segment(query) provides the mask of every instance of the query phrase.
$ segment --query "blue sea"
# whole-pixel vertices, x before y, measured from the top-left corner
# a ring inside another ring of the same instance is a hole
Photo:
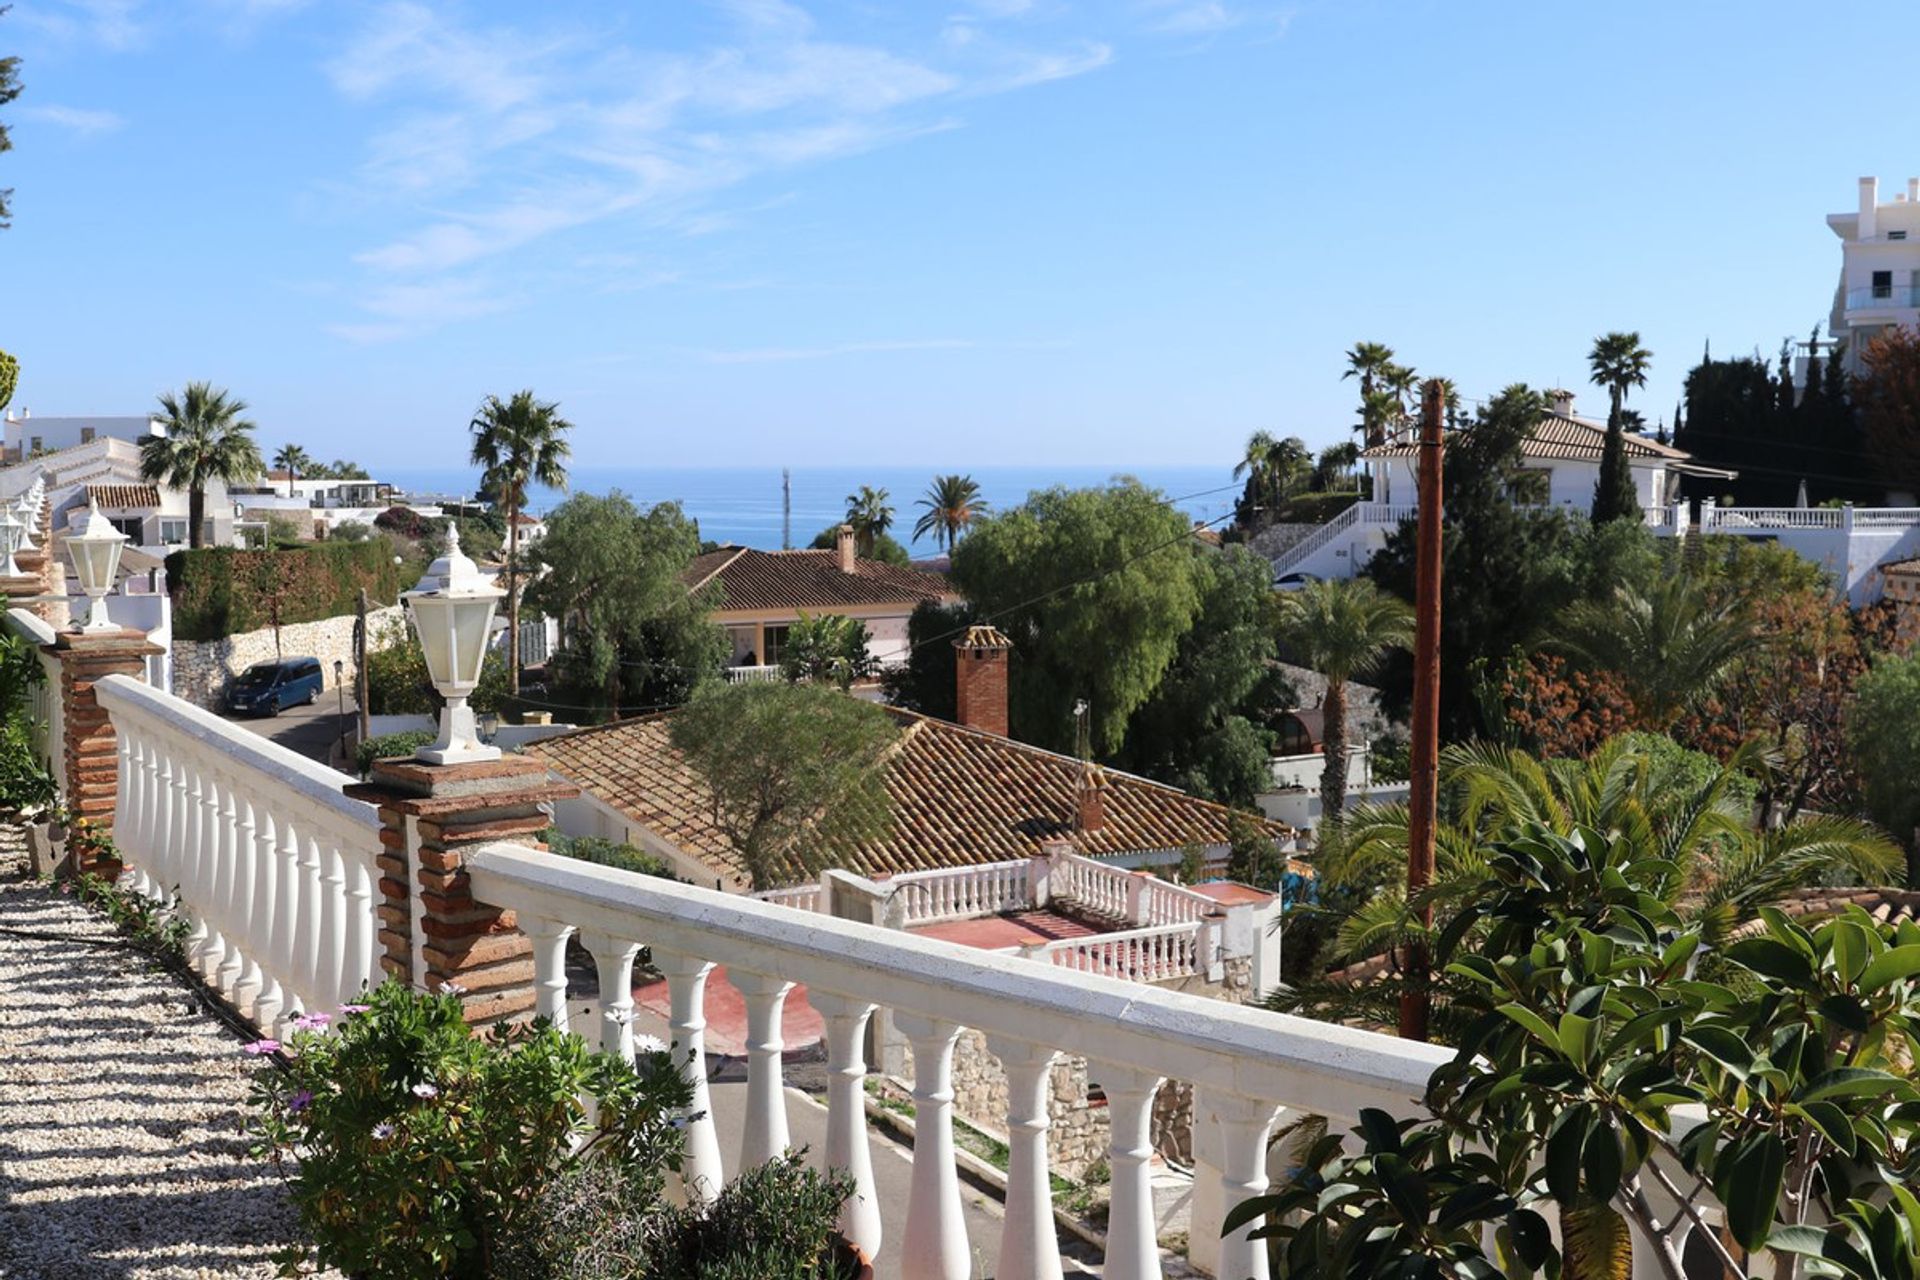
[[[577,468],[571,472],[570,490],[600,493],[618,489],[643,506],[677,500],[709,540],[771,550],[782,548],[782,477],[780,468]],[[1022,503],[1030,492],[1058,485],[1079,487],[1102,484],[1117,474],[1130,475],[1159,490],[1195,520],[1213,520],[1231,511],[1239,486],[1231,476],[1231,463],[1212,466],[1110,467],[958,467],[980,484],[984,498],[998,510]],[[892,535],[922,557],[938,554],[930,539],[909,543],[914,523],[925,509],[915,503],[926,491],[935,472],[930,468],[874,467],[796,467],[791,470],[793,546],[805,547],[819,531],[843,519],[847,496],[863,484],[887,490],[896,513]],[[470,467],[448,468],[380,468],[376,477],[417,493],[460,495],[473,493],[478,473]],[[542,514],[564,499],[565,494],[537,489],[529,498],[529,511]]]

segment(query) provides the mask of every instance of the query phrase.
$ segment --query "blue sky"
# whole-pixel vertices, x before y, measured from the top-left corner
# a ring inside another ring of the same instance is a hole
[[[0,23],[0,48],[25,60],[0,185],[15,187],[14,229],[0,234],[0,343],[24,365],[16,402],[43,414],[136,412],[188,378],[210,378],[249,400],[265,440],[388,466],[455,462],[480,396],[531,385],[577,422],[576,459],[593,465],[1203,463],[1229,459],[1258,427],[1330,444],[1353,420],[1354,384],[1340,381],[1344,348],[1372,338],[1477,396],[1512,381],[1580,382],[1594,333],[1638,327],[1657,360],[1641,409],[1663,416],[1700,349],[1770,352],[1826,315],[1839,258],[1822,216],[1851,206],[1857,176],[1920,173],[1910,122],[1850,24],[1821,21],[1801,4],[1587,4],[1020,0],[443,4],[278,0],[18,0]]]

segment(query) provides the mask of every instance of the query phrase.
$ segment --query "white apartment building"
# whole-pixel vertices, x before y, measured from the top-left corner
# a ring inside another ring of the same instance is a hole
[[[1887,326],[1920,326],[1920,178],[1909,178],[1906,189],[1881,202],[1877,177],[1859,178],[1857,210],[1827,215],[1827,224],[1842,241],[1843,263],[1829,324],[1830,335],[1846,342],[1844,362],[1849,373],[1858,371],[1860,358],[1870,340]]]
[[[148,415],[34,417],[28,409],[7,413],[4,422],[4,463],[12,463],[28,459],[38,454],[54,452],[103,439],[117,439],[136,444],[149,436],[166,434],[163,422]]]

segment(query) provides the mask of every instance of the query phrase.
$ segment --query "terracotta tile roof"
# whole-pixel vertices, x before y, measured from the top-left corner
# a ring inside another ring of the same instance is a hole
[[[107,484],[90,484],[86,486],[87,497],[103,508],[134,508],[157,507],[160,500],[156,486],[149,484],[127,483],[111,483]]]
[[[717,581],[725,593],[719,608],[745,610],[789,610],[889,604],[914,605],[924,600],[952,597],[953,591],[944,576],[915,569],[903,568],[868,559],[857,560],[853,574],[841,572],[835,550],[767,552],[741,547],[726,547],[695,557],[682,577],[692,589]]]
[[[1597,461],[1601,457],[1606,431],[1605,424],[1549,411],[1520,448],[1524,458]],[[1628,433],[1622,436],[1628,458],[1661,459],[1676,462],[1688,462],[1692,457],[1687,452],[1645,437]],[[1410,437],[1364,450],[1362,457],[1371,459],[1416,456],[1418,449],[1417,441]]]
[[[929,717],[888,708],[903,734],[882,765],[894,816],[890,832],[842,854],[837,865],[870,876],[978,864],[1034,855],[1051,836],[1070,835],[1081,853],[1094,856],[1226,842],[1230,810],[1162,784],[1108,769],[1102,798],[1106,820],[1093,832],[1072,832],[1076,786],[1085,766],[1078,760]],[[528,743],[525,752],[654,833],[720,871],[744,880],[744,868],[708,817],[709,792],[669,743],[669,711]],[[1293,834],[1283,823],[1263,824],[1275,837]]]

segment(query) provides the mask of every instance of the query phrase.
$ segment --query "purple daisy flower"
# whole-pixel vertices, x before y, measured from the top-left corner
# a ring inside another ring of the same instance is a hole
[[[314,1030],[323,1029],[331,1023],[331,1016],[324,1013],[313,1013],[300,1015],[294,1019],[293,1024],[296,1028],[304,1030]]]
[[[307,1109],[312,1103],[314,1096],[311,1090],[302,1089],[294,1092],[287,1100],[287,1107],[290,1112],[297,1114]]]
[[[430,1099],[438,1096],[439,1091],[436,1086],[428,1082],[415,1083],[411,1088],[411,1092],[415,1097],[423,1099]]]
[[[391,1123],[381,1122],[373,1127],[371,1134],[374,1139],[383,1141],[393,1136],[395,1129]]]
[[[257,1041],[242,1045],[242,1051],[252,1056],[265,1056],[277,1053],[282,1049],[279,1041],[268,1038],[264,1038]]]
[[[340,1012],[344,1015],[356,1015],[370,1011],[371,1006],[366,1004],[351,1003],[340,1006]]]

